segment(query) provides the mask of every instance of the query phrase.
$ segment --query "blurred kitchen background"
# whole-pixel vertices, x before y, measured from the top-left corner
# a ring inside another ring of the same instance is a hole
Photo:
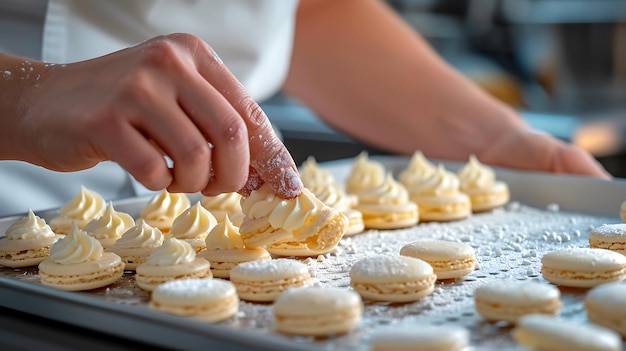
[[[386,0],[412,26],[423,35],[445,59],[490,93],[517,109],[532,127],[578,145],[590,151],[614,176],[626,178],[626,0]],[[308,109],[282,96],[276,96],[262,106],[278,127],[299,165],[311,154],[321,161],[354,156],[364,148],[374,155],[379,152],[334,131],[319,121]]]

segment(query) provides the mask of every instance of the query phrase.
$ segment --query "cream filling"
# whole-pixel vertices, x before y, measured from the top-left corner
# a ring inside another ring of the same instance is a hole
[[[52,275],[40,270],[39,274],[42,281],[44,281],[50,284],[59,285],[71,285],[83,283],[88,283],[101,280],[112,277],[119,273],[124,267],[124,263],[121,262],[116,265],[105,269],[86,274]]]

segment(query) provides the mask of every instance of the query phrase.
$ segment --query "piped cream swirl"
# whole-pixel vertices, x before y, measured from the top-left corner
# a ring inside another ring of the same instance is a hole
[[[437,169],[433,164],[426,159],[421,151],[416,151],[412,156],[410,161],[406,168],[399,174],[398,178],[399,182],[405,186],[405,187],[410,188],[414,185],[419,183],[433,175]]]
[[[411,196],[437,196],[450,195],[458,193],[460,184],[458,177],[453,173],[445,169],[445,168],[441,163],[434,174],[420,183],[415,185],[410,189],[409,189]]]
[[[474,154],[470,155],[468,163],[457,172],[460,183],[461,190],[480,189],[489,188],[494,184],[495,178],[495,173],[492,168],[486,166],[480,163]]]
[[[348,194],[340,188],[338,184],[334,183],[330,183],[316,190],[312,190],[317,198],[327,205],[332,207],[340,211],[346,211],[353,208],[359,200],[355,200],[356,196]]]
[[[110,201],[103,215],[96,219],[91,220],[85,227],[84,230],[91,236],[95,237],[96,239],[113,238],[118,238],[122,236],[122,234],[135,225],[134,219],[127,213],[116,211]]]
[[[308,219],[316,214],[320,209],[326,205],[321,201],[307,188],[303,188],[303,192],[294,199],[286,200],[276,195],[267,183],[257,190],[252,192],[249,197],[242,199],[242,211],[251,219],[258,219],[267,217],[270,225],[275,228],[280,228],[289,231],[302,227]]]
[[[359,198],[359,205],[368,205],[375,204],[388,205],[405,204],[409,202],[409,194],[406,188],[400,183],[394,179],[391,173],[388,173],[383,182],[378,186],[365,190],[358,194]]]
[[[335,180],[332,174],[326,170],[318,166],[317,162],[313,156],[309,156],[306,161],[303,162],[300,168],[300,175],[303,185],[308,188],[315,193],[319,190],[325,188],[326,186],[335,182]]]
[[[184,264],[192,262],[196,257],[196,251],[190,244],[182,240],[170,236],[169,238],[165,239],[162,245],[154,249],[150,254],[146,260],[147,264],[162,266]]]
[[[219,218],[218,213],[220,214],[224,213],[230,215],[237,213],[241,211],[241,207],[240,202],[242,197],[239,193],[235,192],[227,192],[229,193],[224,193],[213,196],[203,196],[201,200],[201,205],[208,210],[211,211],[218,220],[222,220],[224,218]]]
[[[352,166],[351,171],[346,180],[346,192],[350,194],[357,194],[366,189],[377,186],[383,182],[385,178],[385,168],[381,163],[369,159],[367,152],[363,151],[355,159]]]
[[[158,247],[163,243],[164,237],[161,231],[157,228],[149,225],[143,219],[139,219],[136,224],[124,233],[122,235],[115,243],[115,247],[120,248],[125,248]]]
[[[218,223],[210,232],[206,238],[205,242],[208,250],[235,250],[244,248],[244,244],[240,234],[239,229],[235,226],[233,224],[227,216],[223,221]]]
[[[152,197],[140,213],[141,217],[152,226],[158,226],[162,224],[168,226],[182,213],[190,206],[189,198],[183,193],[171,193],[164,189]]]
[[[55,234],[44,219],[34,214],[33,210],[29,208],[28,214],[19,220],[13,223],[6,231],[6,236],[8,240],[24,240],[51,237],[55,236]]]
[[[50,249],[49,259],[58,264],[75,264],[84,262],[97,260],[101,258],[103,253],[103,248],[99,241],[92,237],[82,230],[78,228],[75,221],[66,236],[56,242]]]
[[[217,224],[217,220],[211,212],[202,206],[200,202],[196,202],[195,204],[187,209],[174,220],[169,234],[179,239],[205,239],[213,227]]]
[[[90,221],[102,215],[106,207],[106,203],[102,196],[96,192],[81,186],[80,192],[73,198],[64,204],[59,211],[59,215],[50,221],[50,225],[54,232],[58,232],[63,234],[68,231],[74,220],[80,229]]]

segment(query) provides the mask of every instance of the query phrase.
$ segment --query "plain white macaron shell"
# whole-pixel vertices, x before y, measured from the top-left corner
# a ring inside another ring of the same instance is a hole
[[[626,338],[626,285],[622,284],[605,284],[592,289],[585,295],[584,304],[588,319],[593,323],[615,330]]]
[[[562,305],[560,298],[560,292],[558,288],[549,284],[532,281],[502,280],[495,280],[487,283],[479,287],[474,291],[475,307],[478,313],[488,320],[497,321],[502,320],[510,322],[514,322],[520,317],[527,314],[540,313],[553,315],[557,314]]]
[[[361,320],[363,311],[363,304],[359,294],[351,290],[333,287],[315,287],[291,288],[282,293],[274,302],[273,309],[276,330],[289,334],[315,336],[321,336],[346,333],[355,328]]]
[[[518,343],[527,347],[532,350],[567,351],[622,351],[622,341],[620,336],[616,333],[606,328],[589,324],[581,324],[571,321],[562,320],[555,317],[539,314],[533,314],[521,317],[517,322],[517,326],[512,333],[513,337]]]
[[[412,325],[404,327],[386,327],[373,331],[370,338],[370,351],[459,351],[469,346],[469,334],[468,330],[459,326],[449,325]]]
[[[608,250],[596,248],[571,248],[553,251],[548,253],[542,257],[542,266],[541,271],[544,278],[554,284],[573,287],[590,288],[603,284],[622,281],[626,278],[626,258],[624,255]]]

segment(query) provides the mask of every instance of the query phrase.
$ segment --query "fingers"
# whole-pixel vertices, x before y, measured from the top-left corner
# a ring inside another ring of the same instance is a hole
[[[483,162],[506,167],[550,172],[574,174],[609,179],[610,175],[591,154],[575,146],[566,143],[549,135],[525,130],[515,130],[505,135],[478,156]]]
[[[122,167],[128,171],[135,179],[147,188],[151,190],[156,190],[163,189],[172,182],[173,177],[161,153],[134,127],[129,124],[114,125],[110,124],[104,128],[109,128],[109,130],[101,130],[101,133],[95,133],[97,143],[101,145],[107,145],[105,151],[107,159],[114,160]],[[110,140],[109,136],[115,136],[115,142],[112,143],[108,140],[98,140],[99,136]]]
[[[175,97],[164,99],[164,103],[155,106],[145,107],[144,110],[152,109],[150,118],[142,118],[136,127],[147,134],[156,147],[164,152],[173,162],[171,173],[172,178],[170,183],[165,185],[170,192],[196,192],[201,190],[209,183],[212,154],[207,140],[193,123],[175,102]]]
[[[554,158],[554,171],[561,173],[570,173],[602,178],[607,179],[611,179],[612,175],[589,153],[579,147],[572,145],[562,144],[559,148],[559,152],[558,156]]]
[[[196,64],[201,75],[217,89],[228,101],[243,119],[248,133],[250,163],[263,180],[267,182],[277,194],[285,198],[294,198],[302,191],[302,186],[295,163],[286,148],[276,136],[266,115],[254,100],[250,97],[242,86],[220,61],[209,47],[203,43],[198,43],[196,54]]]
[[[205,133],[204,137],[211,142],[210,157],[211,168],[206,174],[209,178],[201,192],[207,196],[213,196],[220,193],[236,191],[243,187],[248,175],[250,155],[247,129],[245,124],[237,112],[221,94],[199,75],[193,79],[193,83],[181,88],[180,105],[195,124],[199,130]]]
[[[254,168],[250,167],[249,172],[248,178],[246,184],[237,192],[242,196],[246,197],[250,195],[252,191],[259,189],[264,183],[263,179],[261,177]]]

